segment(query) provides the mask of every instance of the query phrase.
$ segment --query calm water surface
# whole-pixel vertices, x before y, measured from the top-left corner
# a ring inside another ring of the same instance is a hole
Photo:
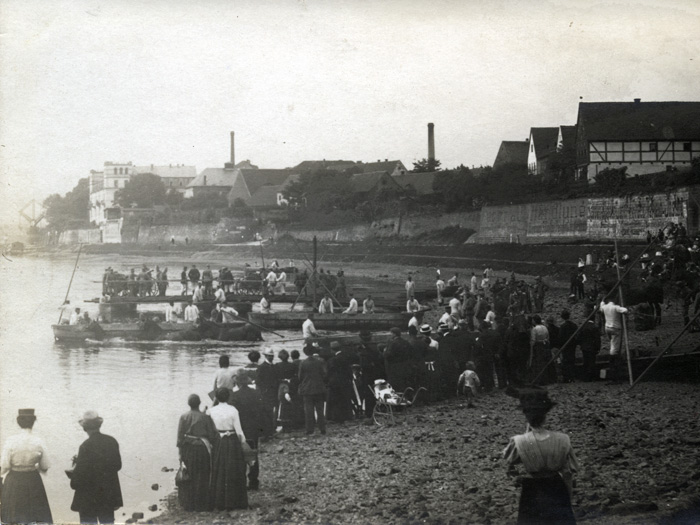
[[[75,260],[71,255],[60,258],[2,258],[0,266],[0,444],[19,430],[15,420],[18,408],[35,408],[38,419],[33,430],[46,442],[52,465],[44,479],[54,519],[58,523],[78,522],[78,515],[70,510],[73,493],[63,470],[71,468],[71,459],[87,436],[77,422],[86,409],[95,409],[104,419],[103,432],[115,437],[120,444],[123,463],[120,478],[125,505],[116,513],[118,521],[124,521],[137,511],[145,513],[146,518],[158,513],[147,510],[174,488],[174,472],[161,473],[163,467],[177,467],[176,431],[179,415],[187,410],[186,400],[189,394],[197,393],[206,405],[210,405],[208,396],[221,353],[227,353],[235,366],[245,364],[248,350],[270,345],[274,350],[301,348],[301,342],[285,342],[277,336],[266,336],[266,342],[224,346],[168,343],[144,344],[121,342],[67,346],[54,342],[51,325],[57,321]],[[107,265],[122,272],[141,263],[141,259],[108,255],[82,255],[70,293],[71,305],[86,309],[95,318],[98,305],[82,301],[101,295],[101,275]],[[151,259],[147,261],[151,268],[156,264],[169,267],[170,279],[178,277],[184,261]],[[287,338],[297,338],[301,334],[283,331]],[[161,486],[156,492],[150,488],[153,484]]]

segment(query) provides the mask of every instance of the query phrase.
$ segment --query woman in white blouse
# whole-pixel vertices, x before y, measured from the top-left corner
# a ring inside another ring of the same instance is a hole
[[[22,523],[52,523],[52,517],[45,489],[39,472],[46,472],[49,467],[49,463],[44,444],[40,438],[32,434],[32,429],[36,419],[33,409],[19,409],[17,420],[18,425],[22,428],[22,433],[12,436],[5,442],[1,457],[1,474],[4,478],[2,497],[2,508],[0,520],[3,524]]]
[[[248,505],[246,481],[246,464],[243,454],[242,444],[247,441],[241,426],[238,410],[228,403],[231,390],[224,388],[219,388],[216,392],[216,399],[220,403],[210,409],[209,414],[219,434],[220,439],[214,455],[212,482],[214,509],[219,510],[248,509]]]

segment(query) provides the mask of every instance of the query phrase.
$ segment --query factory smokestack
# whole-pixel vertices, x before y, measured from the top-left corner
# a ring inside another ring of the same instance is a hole
[[[230,131],[230,162],[232,166],[235,166],[235,135],[234,131]]]
[[[435,161],[435,154],[434,133],[434,123],[428,123],[428,161]]]

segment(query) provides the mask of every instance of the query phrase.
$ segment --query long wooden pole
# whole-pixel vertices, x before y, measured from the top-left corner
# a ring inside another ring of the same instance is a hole
[[[626,355],[630,385],[634,384],[633,376],[630,351],[629,352],[629,346],[627,324],[627,320],[625,315],[621,315],[622,319],[623,333]],[[615,248],[616,266],[618,281],[621,281],[619,263],[620,259],[619,256],[617,239],[614,242]],[[618,290],[620,303],[620,307],[624,307],[624,301],[622,287],[621,284]]]
[[[64,310],[63,305],[65,305],[68,298],[74,277],[78,264],[82,249],[83,244],[82,243],[79,245],[79,249],[75,263],[72,273],[64,300],[62,305],[60,314],[59,315],[58,324],[60,324]]]
[[[317,307],[317,291],[316,282],[318,277],[316,271],[317,273],[317,238],[314,234],[313,241],[313,264],[312,273],[311,277],[313,281],[312,283],[313,301],[312,307],[315,308]]]
[[[262,267],[264,271],[265,268],[265,263],[263,247],[263,241],[261,237],[260,244],[261,257],[262,263]]]
[[[693,325],[700,316],[700,310],[694,316],[684,327],[681,331],[666,347],[639,376],[630,387],[628,391],[632,390],[642,379],[654,366],[671,348],[680,337],[686,332],[689,327]]]

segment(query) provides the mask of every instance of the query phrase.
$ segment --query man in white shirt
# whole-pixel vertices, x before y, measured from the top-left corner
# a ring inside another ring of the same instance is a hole
[[[274,293],[277,281],[277,276],[274,270],[271,269],[268,274],[267,273],[266,280],[269,294],[270,293]]]
[[[199,310],[197,306],[193,304],[193,300],[189,300],[188,305],[185,309],[184,314],[184,318],[185,322],[196,322],[199,318]]]
[[[475,294],[477,293],[478,285],[478,281],[476,276],[474,272],[472,272],[472,275],[470,281],[470,293]]]
[[[195,284],[195,289],[192,296],[192,301],[195,303],[203,302],[204,300],[204,287],[198,284]]]
[[[357,314],[358,312],[358,303],[356,299],[354,298],[353,293],[349,293],[350,300],[349,305],[349,307],[342,313],[346,314]]]
[[[79,323],[80,319],[80,308],[75,308],[75,309],[71,314],[69,321],[69,325],[76,325]]]
[[[313,322],[313,313],[309,311],[307,318],[302,325],[302,335],[305,341],[308,342],[314,337],[318,335]]]
[[[454,317],[451,314],[451,310],[450,306],[445,306],[445,311],[439,320],[439,324],[443,323],[446,324],[449,330],[453,330],[456,322]]]
[[[411,295],[408,301],[407,300],[406,311],[409,312],[415,312],[420,311],[421,307],[417,300]]]
[[[222,317],[222,323],[231,323],[235,322],[238,318],[238,312],[231,306],[226,303],[223,305],[217,304],[217,308],[221,311]]]
[[[287,278],[286,273],[282,269],[276,279],[277,287],[278,285],[279,289],[282,296],[286,295],[286,282]]]
[[[457,319],[459,319],[461,308],[461,303],[457,295],[455,294],[449,302],[450,310],[450,314],[456,318]]]
[[[363,314],[373,314],[374,312],[375,304],[371,294],[368,294],[367,298],[363,301]]]
[[[329,313],[333,313],[333,303],[328,294],[325,294],[319,305],[318,310],[319,314]]]
[[[437,296],[438,304],[441,305],[443,304],[443,294],[445,287],[446,286],[444,281],[439,277],[438,278],[436,282]]]
[[[170,301],[168,305],[166,306],[165,311],[165,322],[168,323],[172,323],[174,320],[174,302]]]
[[[415,283],[413,280],[411,275],[409,275],[405,284],[405,287],[407,300],[410,300],[413,295],[414,295],[415,289]]]
[[[263,295],[260,302],[260,309],[261,313],[270,313],[272,312],[271,307],[271,303],[267,294],[263,294]]]
[[[222,304],[226,302],[226,295],[222,285],[220,284],[219,284],[216,289],[214,296],[214,299],[217,303]]]
[[[620,354],[621,344],[621,339],[622,319],[621,315],[629,311],[625,308],[617,305],[610,299],[608,299],[606,304],[603,300],[600,304],[600,309],[603,313],[605,317],[605,332],[610,342],[610,356],[617,356]]]

